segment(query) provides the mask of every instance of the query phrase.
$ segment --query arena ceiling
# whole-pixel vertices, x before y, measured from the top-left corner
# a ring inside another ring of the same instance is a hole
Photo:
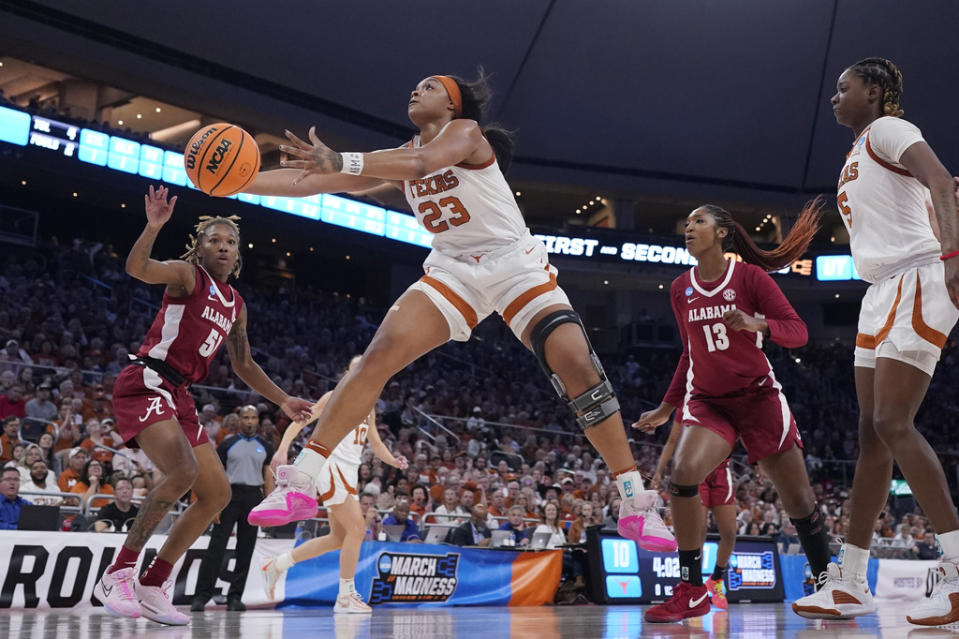
[[[478,63],[494,73],[492,117],[517,133],[517,158],[510,176],[514,186],[551,203],[557,224],[573,217],[572,203],[588,192],[637,200],[641,215],[672,215],[688,202],[710,200],[770,209],[792,207],[814,193],[832,193],[851,134],[835,124],[828,101],[842,68],[861,58],[878,54],[898,62],[905,76],[905,116],[919,125],[949,169],[959,174],[959,131],[954,114],[959,86],[947,71],[958,57],[959,2],[925,0],[721,0],[543,0],[308,2],[192,2],[103,0],[93,3],[64,3],[58,0],[0,0],[0,55],[10,55],[199,112],[214,114],[272,133],[314,125],[335,148],[362,150],[391,146],[408,138],[407,94],[419,79],[435,72],[470,76]]]

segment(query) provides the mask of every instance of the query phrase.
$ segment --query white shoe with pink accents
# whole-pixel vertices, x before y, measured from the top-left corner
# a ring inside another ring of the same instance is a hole
[[[311,477],[300,471],[293,465],[284,465],[277,468],[276,487],[260,504],[250,511],[247,521],[253,526],[280,526],[295,521],[308,519],[315,516],[318,508],[315,484]]]
[[[677,549],[675,537],[663,521],[656,507],[658,495],[654,490],[647,490],[639,493],[632,498],[623,500],[621,504],[617,528],[618,532],[622,537],[633,540],[644,550],[656,552],[671,552]]]

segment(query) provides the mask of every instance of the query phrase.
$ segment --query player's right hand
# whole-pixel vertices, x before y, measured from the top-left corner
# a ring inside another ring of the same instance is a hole
[[[150,184],[147,194],[144,195],[146,213],[148,225],[155,228],[159,228],[169,220],[172,215],[175,204],[177,200],[177,196],[173,196],[168,202],[167,197],[169,190],[164,185],[156,189]]]
[[[661,425],[667,422],[674,407],[662,403],[658,408],[651,411],[647,411],[641,414],[640,418],[632,424],[632,428],[641,430],[647,433],[653,433]]]

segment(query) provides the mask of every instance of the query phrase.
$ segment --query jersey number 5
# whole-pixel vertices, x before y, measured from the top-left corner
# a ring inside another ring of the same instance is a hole
[[[852,224],[852,214],[851,209],[848,204],[848,195],[844,192],[840,192],[837,197],[837,204],[840,211],[845,218],[850,228]]]
[[[452,226],[460,226],[470,220],[470,215],[457,197],[450,196],[440,199],[438,203],[431,201],[423,201],[418,208],[419,212],[424,214],[423,223],[425,227],[429,232],[437,234],[446,231]],[[443,213],[443,208],[447,208],[454,215],[446,220],[439,220]]]
[[[726,325],[721,323],[711,325],[703,325],[708,351],[709,352],[714,352],[718,350],[727,350],[729,347],[729,342],[726,331]],[[712,337],[715,333],[715,339]]]
[[[210,357],[216,350],[222,341],[223,338],[216,329],[211,329],[211,332],[199,349],[199,354],[205,358]]]

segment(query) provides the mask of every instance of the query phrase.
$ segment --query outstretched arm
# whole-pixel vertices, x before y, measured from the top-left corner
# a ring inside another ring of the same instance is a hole
[[[272,470],[276,471],[277,467],[288,463],[289,448],[305,426],[314,421],[319,417],[332,395],[332,391],[328,391],[311,407],[309,416],[305,419],[292,422],[286,429],[283,434],[281,441],[271,461],[270,466]]]
[[[375,411],[371,411],[370,415],[367,422],[370,426],[367,435],[367,440],[370,444],[374,455],[389,465],[402,470],[408,469],[408,460],[403,456],[395,457],[386,447],[379,435],[376,426]]]
[[[148,194],[144,196],[147,224],[128,255],[125,267],[128,274],[148,284],[166,284],[170,294],[176,297],[188,296],[192,293],[195,285],[195,273],[192,265],[182,260],[158,261],[150,257],[156,238],[161,228],[170,219],[177,199],[177,195],[167,200],[168,189],[162,186],[155,190],[151,184]]]
[[[310,402],[302,399],[289,396],[270,379],[252,357],[246,329],[247,317],[247,309],[244,305],[227,338],[227,345],[233,369],[242,380],[256,392],[279,406],[294,422],[309,418]]]
[[[320,193],[337,193],[366,194],[383,189],[393,190],[397,186],[392,183],[378,178],[340,173],[320,174],[312,174],[294,184],[294,180],[302,171],[286,168],[259,172],[251,184],[244,189],[246,193],[270,196],[304,197]]]

